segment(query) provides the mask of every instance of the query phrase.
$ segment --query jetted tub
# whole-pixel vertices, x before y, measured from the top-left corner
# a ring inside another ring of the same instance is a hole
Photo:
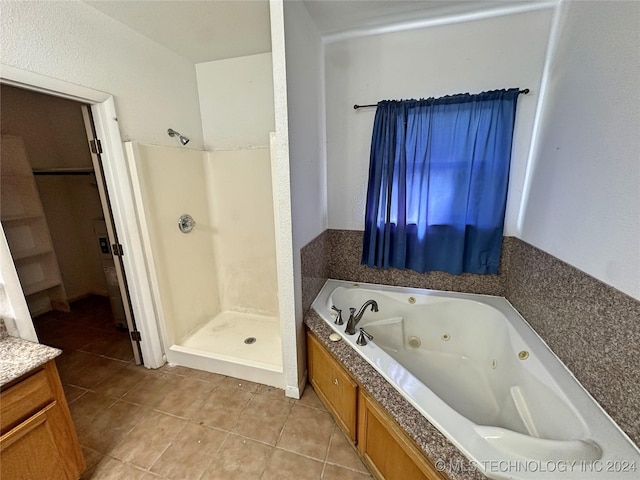
[[[491,478],[579,479],[604,478],[631,480],[640,476],[640,451],[592,398],[506,299],[492,296],[353,283],[328,280],[312,306],[318,314],[472,462],[473,466]],[[374,312],[367,308],[353,335],[344,334],[351,306],[358,309],[370,298],[377,302],[379,310]],[[374,338],[365,346],[356,345],[356,341],[361,327]],[[331,306],[342,310],[344,326],[334,325],[336,315]]]

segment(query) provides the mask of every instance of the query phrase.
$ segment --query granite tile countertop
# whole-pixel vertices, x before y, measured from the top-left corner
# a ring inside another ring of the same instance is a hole
[[[347,369],[367,391],[396,421],[417,444],[436,467],[443,472],[452,480],[477,480],[486,478],[483,474],[476,470],[468,459],[448,440],[393,387],[346,342],[332,342],[327,339],[333,331],[314,310],[310,309],[304,319],[305,324],[317,336],[320,341]]]
[[[0,319],[0,388],[4,385],[53,359],[62,353],[61,350],[8,335],[3,319]]]

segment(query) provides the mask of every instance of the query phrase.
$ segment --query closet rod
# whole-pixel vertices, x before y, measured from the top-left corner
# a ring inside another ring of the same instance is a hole
[[[94,171],[92,167],[86,167],[81,168],[57,168],[33,169],[33,175],[93,175]]]
[[[355,111],[356,110],[361,108],[376,107],[377,107],[377,104],[359,105],[355,104],[353,107]],[[526,94],[530,93],[530,90],[527,88],[524,89],[519,91],[520,94]]]

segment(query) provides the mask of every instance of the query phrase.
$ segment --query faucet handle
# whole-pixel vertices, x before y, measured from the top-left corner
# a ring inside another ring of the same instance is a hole
[[[358,338],[356,342],[358,345],[363,346],[367,344],[367,340],[370,340],[369,341],[373,339],[373,336],[364,330],[364,328],[360,328],[359,330],[360,332]]]
[[[332,305],[331,309],[337,312],[337,316],[335,321],[333,322],[337,325],[343,325],[344,322],[341,315],[342,310],[337,308],[335,305]]]

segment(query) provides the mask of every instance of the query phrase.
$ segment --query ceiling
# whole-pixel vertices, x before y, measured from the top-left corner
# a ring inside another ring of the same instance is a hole
[[[202,1],[184,0],[111,0],[107,1],[85,0],[87,4],[169,49],[197,63],[220,59],[238,57],[271,51],[270,34],[269,5],[268,0],[206,0]]]
[[[419,20],[433,19],[448,16],[483,11],[515,4],[524,4],[524,0],[389,0],[305,0],[304,2],[311,16],[314,20],[321,34],[326,35],[341,33],[354,30],[379,27]]]
[[[263,53],[271,51],[270,37],[269,0],[111,0],[107,1],[85,0],[87,4],[149,38],[196,63]],[[400,23],[489,10],[500,7],[540,2],[545,0],[304,0],[304,4],[322,35],[331,35],[360,29],[380,27]]]

